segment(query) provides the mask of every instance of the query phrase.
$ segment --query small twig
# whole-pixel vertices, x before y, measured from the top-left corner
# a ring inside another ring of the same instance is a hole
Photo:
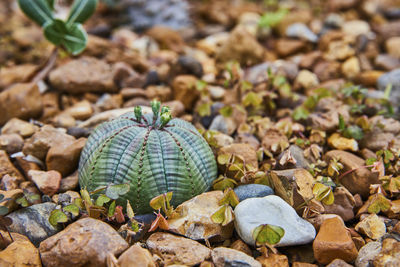
[[[43,67],[38,73],[34,73],[36,74],[28,80],[31,82],[36,83],[40,81],[41,80],[43,80],[54,66],[57,58],[58,52],[58,47],[55,47],[50,55],[48,59],[43,66]]]
[[[363,165],[365,166],[361,166],[354,169],[351,169],[345,172],[341,175],[338,177],[338,181],[339,180],[344,177],[344,176],[353,172],[361,168],[365,168],[374,167],[374,165]]]

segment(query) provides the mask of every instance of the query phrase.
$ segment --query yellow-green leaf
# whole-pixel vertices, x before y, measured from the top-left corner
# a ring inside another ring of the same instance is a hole
[[[128,199],[127,202],[127,207],[126,205],[127,215],[130,220],[132,220],[133,219],[135,215],[131,205]]]
[[[226,226],[228,224],[233,221],[234,217],[232,208],[228,205],[226,204],[222,206],[211,216],[211,218],[213,222],[221,224],[222,226]]]
[[[73,215],[76,216],[78,216],[80,211],[78,206],[74,204],[70,204],[66,206],[63,209],[64,211],[69,212]]]
[[[370,196],[369,200],[371,200],[371,203],[367,209],[369,213],[373,213],[377,214],[382,211],[383,212],[385,212],[389,210],[391,206],[391,201],[388,199],[382,194],[379,193],[371,196]]]
[[[231,207],[235,207],[238,203],[239,205],[239,199],[236,194],[233,190],[233,189],[229,187],[230,188],[226,188],[224,192],[223,198],[219,201],[219,205],[223,205],[227,204],[233,206]]]
[[[278,243],[283,237],[285,233],[284,229],[281,227],[273,225],[267,224],[263,224],[256,227],[253,231],[253,237],[257,244],[265,244],[274,245]]]
[[[330,205],[334,203],[334,196],[331,187],[325,185],[321,183],[316,183],[313,188],[313,193],[316,199],[317,200],[322,202],[327,205]]]
[[[49,220],[50,224],[54,226],[57,226],[58,223],[64,223],[68,221],[68,217],[60,210],[56,209],[50,213]]]

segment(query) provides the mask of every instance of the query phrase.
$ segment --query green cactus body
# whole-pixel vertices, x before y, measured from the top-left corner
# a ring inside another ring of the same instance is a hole
[[[217,174],[217,165],[213,154],[207,143],[192,124],[179,119],[171,119],[166,124],[162,113],[160,117],[150,114],[141,115],[135,111],[121,116],[113,121],[104,123],[95,129],[89,138],[80,158],[79,167],[79,180],[81,187],[85,187],[90,191],[112,184],[130,183],[130,191],[118,200],[121,205],[125,205],[127,200],[129,200],[135,212],[141,214],[153,211],[148,203],[154,197],[167,192],[174,192],[171,204],[175,206],[209,189]]]

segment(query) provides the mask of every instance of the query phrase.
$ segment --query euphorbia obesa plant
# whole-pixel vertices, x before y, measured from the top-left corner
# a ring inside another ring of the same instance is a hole
[[[129,192],[116,201],[123,205],[129,200],[135,212],[139,214],[150,212],[153,210],[149,204],[151,199],[164,193],[173,192],[170,205],[176,206],[210,188],[217,174],[217,165],[210,147],[193,125],[180,119],[172,119],[169,107],[160,108],[161,104],[157,101],[152,101],[152,114],[142,114],[141,107],[136,107],[134,111],[121,116],[112,121],[103,124],[96,128],[89,138],[82,152],[79,165],[79,181],[81,186],[93,191],[100,187],[116,184],[126,183],[130,185]]]
[[[57,17],[55,13],[55,0],[17,0],[22,11],[32,20],[42,27],[46,39],[58,47],[63,47],[69,54],[76,55],[82,52],[85,48],[87,44],[87,35],[82,25],[94,12],[97,4],[97,0],[75,0],[73,3],[67,19],[63,20]]]

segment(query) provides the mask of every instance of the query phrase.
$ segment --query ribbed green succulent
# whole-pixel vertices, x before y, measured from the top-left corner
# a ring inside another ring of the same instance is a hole
[[[167,192],[173,192],[171,204],[175,206],[209,189],[217,174],[217,165],[213,154],[207,143],[193,125],[180,119],[171,119],[171,114],[168,107],[163,107],[160,114],[160,102],[153,100],[152,105],[153,114],[147,114],[143,115],[140,107],[136,107],[134,111],[121,116],[112,121],[104,123],[97,127],[90,136],[82,152],[79,165],[79,180],[81,187],[85,187],[90,191],[112,184],[130,183],[130,191],[119,199],[119,203],[123,205],[129,200],[135,212],[141,214],[153,211],[149,204],[152,198]]]

